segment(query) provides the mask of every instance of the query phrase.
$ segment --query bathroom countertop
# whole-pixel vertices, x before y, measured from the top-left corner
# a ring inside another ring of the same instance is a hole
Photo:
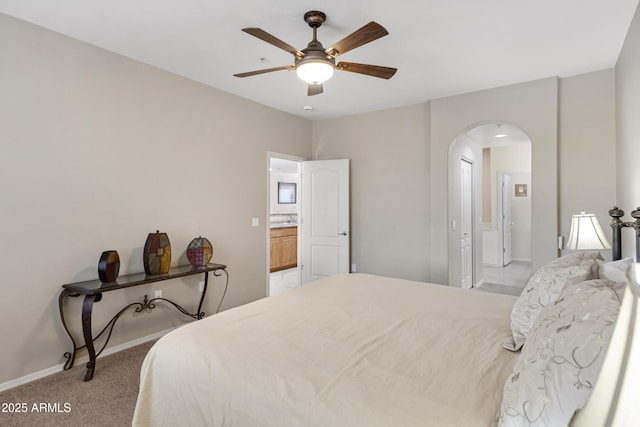
[[[296,227],[299,225],[296,223],[271,223],[270,226],[270,228],[283,228],[292,227]]]

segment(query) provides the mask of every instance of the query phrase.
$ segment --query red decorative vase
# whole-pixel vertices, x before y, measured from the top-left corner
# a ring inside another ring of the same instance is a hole
[[[195,267],[201,267],[207,265],[211,259],[213,254],[212,246],[209,240],[200,236],[192,240],[188,246],[187,251],[187,257],[191,265]]]

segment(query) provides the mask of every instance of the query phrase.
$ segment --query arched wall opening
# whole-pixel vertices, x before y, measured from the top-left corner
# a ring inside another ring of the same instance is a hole
[[[450,144],[461,134],[478,124],[499,120],[517,125],[531,138],[531,156],[532,186],[535,190],[531,198],[532,208],[532,267],[534,271],[557,257],[558,253],[558,116],[558,79],[554,77],[434,100],[430,101],[430,135],[429,142],[430,164],[430,282],[450,285],[449,235],[452,227],[449,216],[449,196],[448,161]]]
[[[532,195],[531,140],[527,133],[516,124],[500,120],[488,120],[470,125],[450,143],[448,155],[448,231],[449,285],[467,288],[481,285],[485,278],[485,271],[490,272],[489,282],[496,283],[494,275],[504,267],[516,264],[530,270],[532,258],[532,232],[531,203]]]

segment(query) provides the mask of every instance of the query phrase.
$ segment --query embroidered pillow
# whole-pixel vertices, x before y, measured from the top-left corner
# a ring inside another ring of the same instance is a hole
[[[598,273],[598,259],[602,259],[599,252],[575,252],[556,259],[538,270],[530,279],[515,303],[511,315],[511,322],[512,336],[503,343],[504,348],[513,351],[519,350],[522,346],[531,327],[542,309],[557,299],[564,286],[596,278]]]
[[[597,279],[565,287],[558,299],[541,312],[532,329],[511,375],[505,383],[499,421],[499,426],[566,426],[576,410],[584,406],[588,400],[603,363],[620,307],[620,300],[610,281]]]
[[[598,261],[599,267],[599,279],[606,279],[614,282],[614,288],[622,300],[627,281],[627,272],[633,263],[633,258],[625,258],[617,261],[606,262]]]

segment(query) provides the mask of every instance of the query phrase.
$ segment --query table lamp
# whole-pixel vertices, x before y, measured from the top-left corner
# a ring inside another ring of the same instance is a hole
[[[571,228],[567,244],[567,249],[578,250],[607,250],[611,248],[595,215],[593,214],[586,214],[583,210],[580,214],[572,216]]]

